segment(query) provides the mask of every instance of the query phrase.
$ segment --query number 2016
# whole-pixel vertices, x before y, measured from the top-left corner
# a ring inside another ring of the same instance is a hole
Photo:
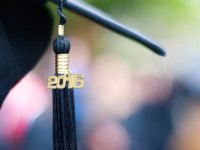
[[[67,83],[68,83],[68,88],[82,88],[84,85],[84,79],[83,75],[75,74],[77,75],[72,75],[68,76],[64,75],[60,76],[49,76],[48,80],[48,84],[47,88],[52,89],[63,89],[65,88]]]

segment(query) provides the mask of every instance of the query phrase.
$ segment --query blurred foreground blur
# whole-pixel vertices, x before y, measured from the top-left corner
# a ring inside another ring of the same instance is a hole
[[[104,29],[88,21],[70,13],[69,16],[69,23],[67,27],[67,32],[72,44],[72,49],[70,55],[70,68],[73,73],[83,73],[85,77],[85,88],[80,90],[75,90],[77,127],[78,131],[78,142],[80,150],[200,150],[200,123],[199,119],[200,113],[200,78],[198,66],[200,65],[200,32],[199,28],[200,20],[199,14],[200,2],[197,0],[171,0],[167,1],[153,0],[140,0],[142,1],[130,0],[125,1],[119,0],[109,0],[105,1],[95,0],[87,0],[111,14],[121,21],[139,29],[161,43],[168,51],[168,55],[164,58],[159,57],[151,53],[136,43],[123,38]],[[38,65],[11,91],[6,100],[0,113],[0,150],[52,150],[52,108],[51,91],[46,88],[47,80],[48,76],[54,74],[54,55],[50,44],[50,47]],[[48,6],[55,15],[55,6],[49,4]]]

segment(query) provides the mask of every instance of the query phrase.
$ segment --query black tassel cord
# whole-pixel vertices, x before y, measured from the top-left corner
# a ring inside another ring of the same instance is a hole
[[[68,81],[64,89],[53,89],[53,140],[54,150],[77,150],[76,130],[75,111],[74,101],[73,90],[68,88]],[[56,56],[62,54],[68,54],[70,49],[70,43],[68,39],[63,36],[65,35],[59,35],[55,40],[53,46],[54,52]],[[65,25],[66,23],[66,18],[63,14],[62,12],[63,4],[63,0],[60,0],[60,3],[58,7],[58,13],[60,17],[60,25]],[[56,76],[58,77],[62,75],[64,75],[57,72],[56,71]]]
[[[76,127],[75,120],[74,104],[73,95],[73,89],[68,89],[67,87],[64,89],[54,89],[53,92],[53,112],[53,122],[54,146],[54,150],[77,150],[76,134],[76,130],[75,125]]]

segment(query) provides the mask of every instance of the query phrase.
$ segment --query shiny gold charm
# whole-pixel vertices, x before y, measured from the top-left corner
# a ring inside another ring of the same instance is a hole
[[[82,88],[84,85],[84,76],[81,74],[71,74],[69,70],[69,63],[68,54],[57,54],[56,57],[56,75],[54,76],[49,76],[48,81],[48,83],[47,88],[52,89],[63,89],[65,88],[67,83],[68,83],[68,88]]]
[[[82,88],[84,85],[84,79],[83,75],[79,74],[73,74],[75,75],[70,74],[70,75],[53,76],[49,76],[48,81],[48,88],[51,89],[64,89],[66,86],[67,81],[68,83],[68,87],[69,89],[74,88]]]
[[[54,76],[49,76],[48,81],[48,83],[47,88],[52,89],[64,89],[68,84],[68,88],[82,88],[84,85],[84,76],[81,74],[71,74],[69,68],[69,56],[66,52],[66,54],[56,54],[56,75]],[[64,35],[64,27],[63,25],[59,25],[58,31],[59,35]]]

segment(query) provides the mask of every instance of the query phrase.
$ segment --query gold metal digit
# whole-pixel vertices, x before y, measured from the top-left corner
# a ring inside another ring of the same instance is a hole
[[[69,75],[65,76],[67,77],[68,85],[69,90],[70,89],[73,88],[74,84],[74,75]]]
[[[67,81],[66,76],[58,76],[57,87],[59,89],[64,89],[66,85],[66,79]]]
[[[50,89],[56,89],[57,82],[58,80],[56,76],[49,76],[48,81],[48,83],[47,88]]]
[[[74,86],[72,87],[77,88],[82,88],[84,85],[84,76],[81,74],[78,74],[74,75],[75,80],[74,78]]]

